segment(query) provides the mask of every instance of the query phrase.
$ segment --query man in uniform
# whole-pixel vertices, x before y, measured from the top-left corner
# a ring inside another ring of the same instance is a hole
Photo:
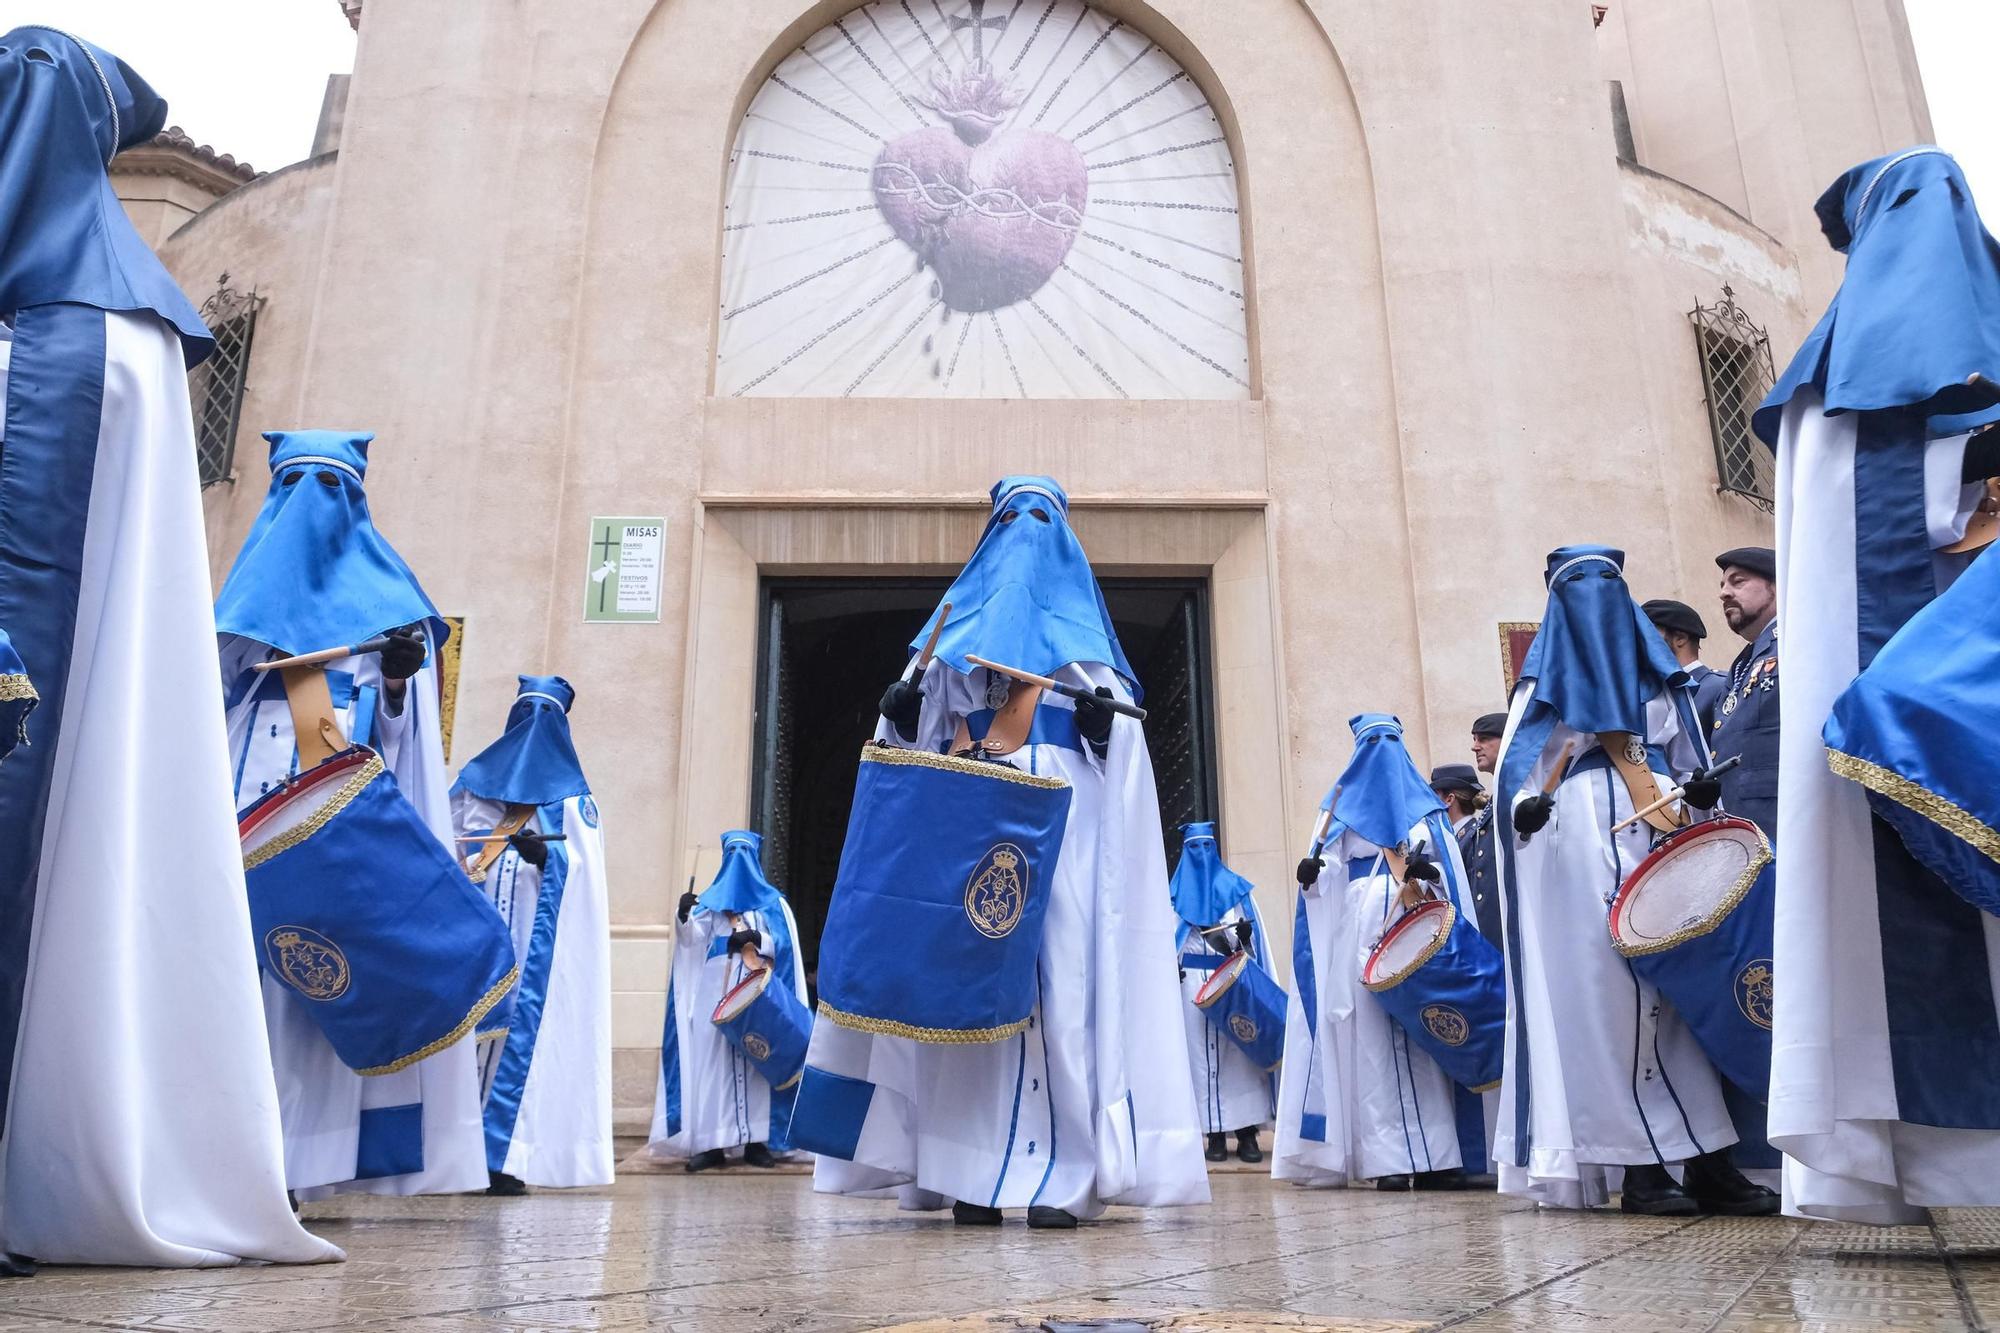
[[[1508,716],[1506,712],[1495,712],[1482,715],[1476,719],[1471,728],[1471,748],[1477,772],[1490,776],[1496,773],[1502,739],[1504,735]]]
[[[1654,599],[1643,603],[1641,609],[1658,630],[1695,687],[1695,710],[1705,726],[1713,726],[1714,709],[1726,685],[1726,677],[1699,659],[1701,644],[1708,636],[1705,623],[1690,605],[1670,599]]]
[[[1779,749],[1779,714],[1775,567],[1775,551],[1767,547],[1745,547],[1723,552],[1715,561],[1722,572],[1720,598],[1726,623],[1747,643],[1728,672],[1723,693],[1710,712],[1702,714],[1711,727],[1710,750],[1719,760],[1740,755],[1740,765],[1722,776],[1724,810],[1755,822],[1769,839],[1776,841]]]
[[[1430,776],[1430,786],[1446,804],[1448,817],[1466,870],[1478,929],[1496,948],[1503,948],[1495,866],[1491,799],[1479,781],[1477,772],[1471,765],[1449,764],[1435,767]]]

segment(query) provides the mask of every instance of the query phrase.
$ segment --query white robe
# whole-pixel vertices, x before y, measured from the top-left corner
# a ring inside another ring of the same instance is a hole
[[[1274,1177],[1309,1186],[1331,1186],[1395,1175],[1461,1168],[1452,1082],[1360,982],[1363,967],[1384,930],[1397,919],[1399,887],[1378,847],[1350,830],[1319,851],[1326,865],[1317,881],[1303,892],[1305,923],[1310,933],[1315,1014],[1306,1013],[1303,982],[1295,976],[1280,1094]],[[1455,846],[1440,844],[1421,821],[1410,830],[1410,843],[1425,842],[1435,860],[1450,861],[1450,883],[1460,884]]]
[[[1639,1164],[1671,1164],[1736,1143],[1738,1136],[1725,1107],[1719,1078],[1684,1021],[1652,984],[1638,977],[1610,943],[1607,909],[1625,877],[1649,852],[1653,834],[1643,821],[1614,835],[1608,830],[1634,810],[1626,787],[1611,768],[1585,758],[1599,751],[1595,740],[1558,723],[1520,791],[1501,795],[1515,804],[1541,791],[1553,760],[1572,742],[1570,768],[1555,792],[1556,806],[1549,825],[1515,846],[1511,885],[1502,854],[1503,916],[1519,910],[1520,990],[1510,987],[1507,1058],[1494,1144],[1501,1190],[1555,1206],[1577,1208],[1604,1204],[1615,1182],[1605,1168]],[[1676,711],[1664,695],[1648,703],[1646,741],[1661,748],[1675,773],[1687,773],[1703,762],[1696,739],[1684,734]],[[1524,1016],[1529,1054],[1529,1123],[1516,1117],[1521,1071],[1518,1022]],[[1531,685],[1518,688],[1505,743],[1510,745]],[[1526,1167],[1514,1165],[1525,1141]]]
[[[1780,774],[1774,971],[1778,979],[1769,1128],[1771,1141],[1785,1152],[1784,1207],[1792,1215],[1882,1224],[1922,1222],[1931,1206],[2000,1206],[2000,1132],[1909,1123],[1897,1099],[1869,807],[1862,787],[1830,772],[1821,733],[1834,701],[1859,672],[1856,551],[1855,414],[1823,415],[1818,394],[1807,388],[1784,408],[1778,453],[1778,601],[1786,645]],[[1979,493],[1958,484],[1964,436],[1931,442],[1926,451],[1923,501],[1930,544],[1941,548],[1961,536]],[[1983,914],[1984,956],[1928,959],[1938,969],[1984,969],[2000,995],[2000,918]],[[1936,562],[1939,589],[1948,584],[1950,559]]]
[[[510,846],[488,867],[480,886],[509,927],[521,976],[511,1007],[511,1027],[478,1033],[477,1057],[485,1115],[487,1165],[536,1187],[598,1186],[613,1182],[609,911],[602,832],[594,799],[586,793],[534,811],[524,826],[527,831],[563,835],[564,842],[548,844],[550,866],[563,865],[560,880],[529,865]],[[505,816],[506,805],[460,791],[451,796],[456,830],[461,835],[489,833]]]
[[[1194,1003],[1198,992],[1226,957],[1189,926],[1181,945],[1181,986],[1188,1055],[1202,1131],[1208,1135],[1261,1127],[1272,1117],[1275,1075],[1260,1068]],[[1270,969],[1270,960],[1264,956],[1265,936],[1254,900],[1247,898],[1215,925],[1232,930],[1236,922],[1252,921],[1257,955],[1252,965]]]
[[[876,1085],[852,1161],[818,1158],[815,1189],[854,1195],[896,1189],[905,1208],[936,1208],[954,1200],[1007,1209],[1039,1204],[1094,1218],[1109,1204],[1164,1205],[1207,1202],[1208,1186],[1186,1049],[1181,1033],[1172,912],[1154,781],[1141,729],[1127,719],[1114,723],[1105,760],[1055,744],[1027,744],[1008,759],[1018,768],[1064,778],[1073,787],[1065,837],[1051,885],[1038,971],[1039,1000],[1028,1029],[1000,1042],[976,1045],[929,1044],[817,1022],[809,1065]],[[925,698],[915,747],[937,753],[948,748],[960,719],[986,706],[984,670],[968,677],[934,661],[923,679]],[[1126,690],[1107,667],[1063,667],[1065,684]],[[1068,700],[1044,695],[1040,708],[1069,708]],[[877,739],[905,744],[885,721]]]
[[[304,1232],[285,1201],[277,1101],[257,1006],[257,973],[224,747],[221,690],[215,685],[213,620],[182,345],[170,327],[152,315],[74,311],[104,321],[103,387],[65,711],[55,749],[10,1107],[0,1157],[0,1248],[52,1262],[179,1266],[340,1260],[341,1250]],[[7,345],[0,341],[0,392],[6,385]]]
[[[697,908],[675,930],[668,1019],[669,1039],[677,1044],[677,1068],[663,1058],[648,1145],[651,1156],[682,1159],[699,1153],[785,1138],[795,1086],[780,1095],[779,1120],[773,1124],[773,1089],[755,1066],[743,1056],[711,1019],[717,1004],[749,974],[740,953],[726,950],[726,941],[735,929],[728,915]],[[781,898],[782,925],[793,943],[791,975],[772,982],[791,986],[802,1007],[809,1007],[795,917]],[[758,952],[766,959],[774,958],[773,924],[759,910],[740,914],[741,927],[759,932]]]
[[[302,1003],[286,986],[267,975],[263,980],[264,1010],[284,1123],[286,1182],[304,1200],[347,1191],[403,1195],[481,1190],[488,1180],[474,1041],[465,1038],[401,1071],[364,1078],[343,1064]],[[444,768],[436,677],[429,663],[407,682],[403,711],[393,718],[381,700],[380,655],[372,654],[327,663],[327,670],[352,675],[357,693],[337,718],[349,740],[368,739],[428,827],[448,846],[454,834]],[[247,668],[271,653],[265,645],[226,635],[221,654],[230,747],[239,809],[249,805],[296,770],[292,717],[284,697],[259,697],[254,691],[263,678]],[[422,1171],[355,1180],[362,1111],[421,1103]],[[356,706],[372,696],[375,716],[363,719]]]

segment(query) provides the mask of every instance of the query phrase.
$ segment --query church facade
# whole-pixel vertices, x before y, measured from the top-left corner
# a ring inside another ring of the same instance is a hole
[[[252,314],[204,502],[218,581],[264,495],[262,429],[372,429],[371,506],[443,612],[458,619],[453,757],[462,761],[499,730],[519,673],[563,674],[578,690],[572,725],[607,823],[621,1120],[641,1121],[652,1094],[675,900],[714,871],[723,829],[764,831],[770,869],[815,939],[872,703],[985,522],[987,487],[1007,472],[1058,477],[1144,685],[1166,819],[1217,819],[1228,863],[1257,882],[1277,952],[1289,957],[1292,873],[1357,711],[1396,712],[1423,760],[1462,761],[1470,718],[1498,708],[1542,598],[1542,553],[1577,540],[1624,545],[1634,591],[1713,607],[1714,552],[1769,539],[1768,462],[1741,439],[1762,373],[1796,344],[1840,277],[1809,205],[1851,163],[1931,136],[1899,0],[1638,0],[1606,6],[1213,0],[585,0],[344,0],[361,42],[311,158],[227,190],[155,243],[195,302]],[[603,519],[659,531],[613,551]],[[1715,614],[1712,663],[1736,651]]]

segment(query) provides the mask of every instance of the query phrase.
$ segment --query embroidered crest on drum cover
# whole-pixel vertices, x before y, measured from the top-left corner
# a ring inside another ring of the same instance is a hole
[[[303,926],[278,926],[270,930],[265,937],[266,952],[272,969],[283,982],[308,999],[325,1002],[337,999],[347,991],[351,979],[349,965],[343,953],[333,942],[317,932]]]
[[[1027,901],[1030,870],[1026,855],[1018,845],[1004,842],[992,847],[975,866],[966,888],[965,909],[969,921],[982,935],[995,940],[1007,937],[1020,921]]]
[[[1774,1009],[1774,975],[1772,959],[1757,959],[1746,965],[1735,980],[1735,994],[1738,1005],[1744,1016],[1759,1027],[1768,1030],[1772,1030]]]
[[[1244,1014],[1236,1014],[1229,1017],[1228,1025],[1231,1033],[1238,1041],[1246,1044],[1254,1042],[1258,1039],[1258,1030],[1254,1021]]]
[[[744,1035],[743,1046],[745,1052],[752,1060],[760,1063],[768,1060],[771,1054],[770,1042],[755,1032]]]
[[[1439,1041],[1451,1047],[1461,1046],[1468,1040],[1470,1033],[1469,1022],[1461,1011],[1454,1007],[1442,1004],[1434,1004],[1423,1007],[1420,1017],[1427,1030]]]
[[[1639,765],[1645,765],[1648,759],[1648,755],[1643,741],[1636,735],[1628,735],[1624,745],[1624,755],[1628,762]]]

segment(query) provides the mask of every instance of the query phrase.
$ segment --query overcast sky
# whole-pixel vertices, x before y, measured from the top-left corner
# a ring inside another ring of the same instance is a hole
[[[0,0],[0,32],[24,22],[55,22],[115,50],[170,100],[172,120],[198,139],[267,171],[287,164],[308,153],[328,73],[351,71],[356,43],[336,0]],[[1905,0],[1939,142],[1959,158],[1986,213],[1989,228],[2000,232],[2000,95],[1994,62],[2000,54],[2000,0]]]

